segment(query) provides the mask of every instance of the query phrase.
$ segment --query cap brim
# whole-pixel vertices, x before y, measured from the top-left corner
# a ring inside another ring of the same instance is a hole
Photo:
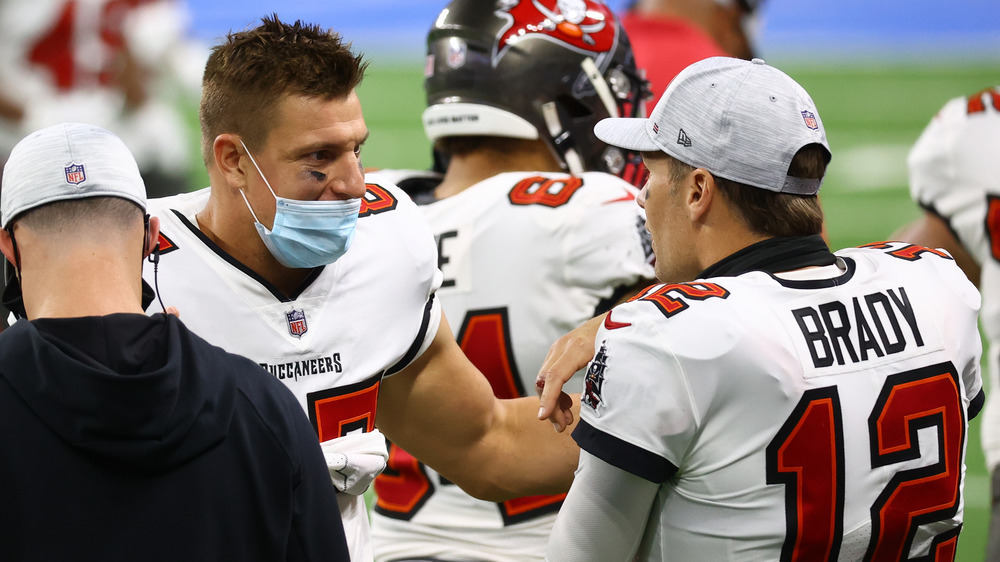
[[[596,124],[594,132],[598,139],[610,145],[634,151],[657,151],[661,150],[647,131],[648,118],[605,118]]]

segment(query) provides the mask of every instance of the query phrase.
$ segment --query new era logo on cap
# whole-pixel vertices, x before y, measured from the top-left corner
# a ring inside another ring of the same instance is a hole
[[[64,168],[66,181],[68,184],[79,185],[85,181],[86,181],[86,175],[84,165],[74,163]]]
[[[683,129],[680,129],[677,140],[677,144],[681,145],[685,147],[690,147],[693,145],[691,140]]]

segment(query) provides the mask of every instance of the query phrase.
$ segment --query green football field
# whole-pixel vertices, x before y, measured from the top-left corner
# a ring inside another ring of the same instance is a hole
[[[814,98],[827,130],[834,156],[822,193],[831,244],[835,249],[885,239],[897,228],[920,215],[907,195],[906,153],[933,114],[951,97],[967,95],[1000,82],[1000,64],[984,65],[943,64],[932,66],[869,63],[861,66],[804,66],[771,61],[801,83]],[[359,94],[372,135],[363,152],[365,166],[388,168],[428,168],[430,163],[430,146],[421,129],[420,115],[423,108],[422,69],[414,66],[403,67],[387,65],[375,59]],[[961,536],[957,560],[964,562],[983,560],[989,505],[989,485],[979,442],[979,419],[971,423],[967,461],[965,528]],[[202,178],[195,185],[208,185]]]

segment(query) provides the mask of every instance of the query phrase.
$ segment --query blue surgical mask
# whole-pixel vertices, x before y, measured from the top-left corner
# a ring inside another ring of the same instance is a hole
[[[264,244],[279,263],[289,268],[313,268],[333,263],[347,251],[354,237],[356,224],[361,206],[361,198],[330,201],[304,201],[288,199],[277,196],[241,138],[241,143],[264,182],[276,200],[276,209],[272,230],[260,223],[244,193],[240,191],[255,220],[255,227]]]

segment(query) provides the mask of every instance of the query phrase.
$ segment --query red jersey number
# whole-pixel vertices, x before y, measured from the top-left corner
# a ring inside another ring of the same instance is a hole
[[[917,527],[953,517],[958,510],[965,432],[965,417],[956,369],[949,362],[894,375],[887,379],[868,419],[872,469],[889,466],[920,458],[919,444],[915,440],[918,428],[936,427],[940,446],[939,460],[935,464],[897,472],[871,506],[872,534],[864,560],[906,560]],[[846,490],[844,482],[844,433],[837,387],[831,386],[806,392],[767,450],[767,484],[784,484],[787,533],[781,556],[782,562],[799,562],[837,559],[843,535],[843,515]],[[935,537],[929,559],[937,561],[954,560],[958,529]]]
[[[309,416],[320,442],[336,438],[358,430],[370,433],[374,428],[378,391],[381,378],[381,373],[371,378],[353,385],[309,393],[306,398],[309,405]]]
[[[726,298],[730,295],[729,291],[714,283],[691,282],[693,283],[669,284],[660,286],[651,292],[641,292],[633,297],[628,301],[642,300],[651,302],[657,306],[664,315],[669,318],[689,307],[688,300],[700,301],[712,298]]]
[[[987,212],[985,222],[985,231],[989,241],[992,258],[1000,262],[1000,197],[993,195],[987,195]]]
[[[550,178],[538,176],[522,179],[508,194],[509,201],[514,205],[539,205],[551,207],[558,207],[566,204],[570,199],[583,185],[583,181],[580,177],[569,176],[557,178]]]

